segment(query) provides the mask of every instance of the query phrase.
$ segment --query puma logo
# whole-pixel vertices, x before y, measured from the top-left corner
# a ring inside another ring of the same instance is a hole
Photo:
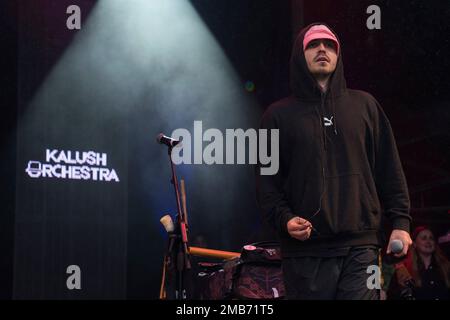
[[[333,125],[332,118],[333,120],[333,116],[329,119],[325,117],[324,118],[324,123],[325,121],[324,125],[327,126],[331,126]]]

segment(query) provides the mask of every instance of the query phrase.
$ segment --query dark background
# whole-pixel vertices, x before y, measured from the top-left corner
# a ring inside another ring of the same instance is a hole
[[[392,124],[409,187],[414,224],[430,224],[437,236],[445,234],[449,229],[450,160],[450,74],[450,37],[450,7],[447,1],[286,1],[216,1],[198,0],[191,2],[221,46],[242,81],[242,90],[246,81],[253,81],[256,90],[250,93],[260,107],[260,114],[272,102],[288,94],[288,62],[293,38],[300,27],[315,21],[323,21],[334,27],[341,39],[346,78],[348,87],[367,91],[373,94],[382,105]],[[74,1],[44,1],[36,2],[20,1],[18,8],[13,4],[3,4],[1,41],[2,49],[1,70],[2,83],[1,98],[2,114],[1,192],[2,207],[1,240],[3,255],[1,262],[1,298],[11,298],[13,290],[14,266],[15,229],[16,199],[23,199],[23,195],[16,194],[16,172],[23,171],[22,164],[16,166],[17,148],[16,125],[36,91],[77,34],[59,27],[65,24],[65,8]],[[126,274],[114,281],[127,281],[118,297],[155,299],[158,295],[165,236],[158,221],[161,212],[151,212],[155,205],[150,203],[148,193],[158,191],[142,189],[142,180],[152,177],[139,175],[146,161],[132,156],[134,151],[143,147],[142,143],[147,141],[135,136],[143,134],[142,128],[131,128],[128,134],[128,174],[127,189],[128,195],[127,222],[119,229],[127,234]],[[246,169],[240,185],[241,195],[228,207],[229,215],[220,221],[227,225],[227,232],[217,233],[219,226],[208,226],[216,217],[203,202],[212,195],[203,193],[207,186],[195,186],[195,179],[187,180],[190,212],[206,219],[202,222],[193,219],[193,236],[201,233],[212,248],[239,251],[243,244],[264,238],[261,228],[254,198],[251,170]],[[366,25],[366,7],[376,3],[381,7],[382,30],[367,30]],[[76,4],[80,5],[85,20],[96,1],[78,0]],[[169,208],[173,208],[173,195],[162,198]],[[168,174],[167,162],[162,161],[158,164],[164,174]],[[168,180],[156,181],[169,191]],[[86,293],[88,298],[103,298],[97,295]],[[81,226],[78,230],[80,240],[84,230]],[[67,298],[61,293],[52,298]],[[16,94],[16,83],[20,88],[20,95]],[[148,152],[149,160],[153,155],[152,151]],[[112,232],[104,236],[113,237]],[[33,297],[49,298],[42,295]]]

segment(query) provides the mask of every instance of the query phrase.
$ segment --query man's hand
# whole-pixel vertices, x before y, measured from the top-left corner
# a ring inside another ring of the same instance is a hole
[[[412,241],[408,232],[402,230],[394,229],[391,234],[389,242],[386,253],[389,254],[391,253],[391,244],[393,240],[400,240],[403,244],[403,248],[402,252],[393,255],[398,258],[405,256],[407,254],[409,246],[412,245]]]
[[[312,226],[310,222],[302,218],[298,217],[294,217],[287,222],[287,229],[291,237],[302,241],[306,240],[310,237]]]

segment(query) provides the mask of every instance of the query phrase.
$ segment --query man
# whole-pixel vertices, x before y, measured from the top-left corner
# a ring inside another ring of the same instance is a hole
[[[378,265],[378,250],[380,246],[380,222],[382,211],[391,222],[393,229],[389,240],[399,239],[403,244],[403,250],[397,257],[405,255],[411,242],[409,231],[410,220],[408,190],[392,131],[389,122],[377,101],[367,92],[347,89],[344,77],[340,43],[336,34],[326,25],[317,23],[304,28],[295,39],[290,65],[292,95],[271,105],[264,114],[261,123],[262,129],[279,129],[280,170],[273,176],[257,174],[257,188],[258,200],[265,220],[277,230],[280,237],[286,292],[288,299],[379,299],[379,291],[368,288],[368,265]]]

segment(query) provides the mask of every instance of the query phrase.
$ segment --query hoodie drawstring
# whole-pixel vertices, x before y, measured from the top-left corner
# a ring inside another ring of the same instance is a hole
[[[321,133],[323,141],[323,143],[325,151],[327,150],[327,141],[326,132],[323,121],[324,103],[325,97],[325,93],[321,92],[321,102],[320,111],[318,111],[319,123],[320,121],[321,129]]]
[[[337,135],[337,128],[336,111],[335,104],[334,102],[333,95],[330,96],[330,101],[332,105],[332,116],[334,117],[333,120],[334,120],[333,122],[333,126],[335,135]]]

